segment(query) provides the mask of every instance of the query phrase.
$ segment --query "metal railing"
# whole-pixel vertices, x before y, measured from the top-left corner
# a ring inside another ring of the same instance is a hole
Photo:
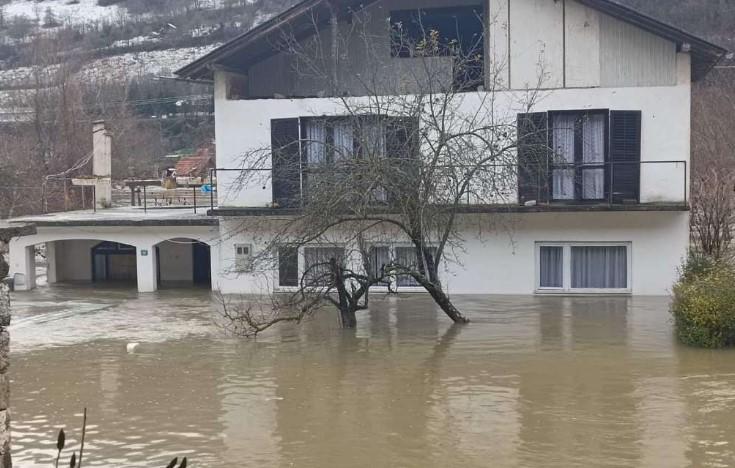
[[[504,182],[512,191],[514,196],[518,195],[521,188],[519,173],[523,170],[533,169],[538,175],[536,187],[538,195],[534,201],[546,205],[561,205],[578,203],[615,206],[629,204],[643,204],[642,198],[655,194],[655,187],[659,188],[659,195],[654,202],[687,205],[689,198],[689,173],[688,162],[683,160],[657,160],[653,161],[609,161],[602,163],[553,164],[544,162],[533,167],[521,167],[517,164],[489,164],[481,166],[479,170],[492,171],[497,174],[499,182]],[[579,196],[582,172],[595,169],[604,170],[604,197],[587,200]],[[553,169],[574,169],[575,197],[570,199],[554,199],[553,194]],[[247,180],[249,173],[272,173],[272,168],[216,168],[210,170],[210,179],[213,188],[209,194],[209,207],[211,211],[217,207],[218,183],[218,173],[239,173],[238,179]],[[615,188],[621,182],[616,176],[616,168],[635,166],[633,177],[635,184],[634,200],[630,198],[622,198]],[[296,189],[295,197],[302,205],[306,199],[307,177],[309,173],[322,172],[317,169],[301,169],[298,178],[293,181],[293,185]],[[656,172],[652,172],[646,168],[658,168],[668,165],[678,176],[674,179],[663,170],[657,171],[662,177],[657,180]],[[445,166],[448,171],[455,171],[472,168],[455,165]],[[465,203],[469,205],[477,204],[472,201],[474,191],[469,189]],[[515,201],[520,205],[524,202],[519,198]],[[681,186],[681,192],[673,187]],[[441,167],[435,169],[441,171]]]
[[[599,163],[547,163],[531,165],[523,168],[537,173],[536,185],[529,188],[537,188],[537,202],[551,204],[557,203],[586,202],[606,203],[610,205],[618,205],[630,203],[630,199],[617,198],[622,194],[614,189],[621,183],[625,183],[616,178],[616,169],[634,167],[633,182],[637,182],[633,195],[636,203],[642,203],[642,196],[652,189],[653,182],[656,178],[655,174],[646,173],[645,168],[650,167],[672,166],[679,171],[681,176],[680,180],[669,180],[661,181],[668,198],[660,201],[688,204],[689,196],[689,175],[688,162],[683,160],[657,160],[653,161],[610,161]],[[587,200],[579,196],[579,189],[583,183],[581,173],[590,170],[604,170],[604,197],[595,199]],[[574,179],[575,195],[573,199],[554,199],[553,170],[574,170]],[[671,197],[672,192],[671,187],[680,186],[682,191]]]

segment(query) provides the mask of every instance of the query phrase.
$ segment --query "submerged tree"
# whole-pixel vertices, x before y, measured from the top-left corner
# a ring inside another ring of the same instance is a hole
[[[516,94],[504,93],[503,62],[485,60],[485,27],[482,13],[467,7],[453,25],[427,23],[420,12],[391,20],[391,45],[382,44],[369,25],[383,22],[366,12],[353,12],[350,26],[340,29],[334,20],[326,44],[315,19],[313,38],[299,41],[285,32],[281,48],[294,58],[294,72],[300,81],[327,84],[329,118],[316,113],[314,117],[279,120],[272,122],[272,146],[247,152],[242,158],[243,171],[236,187],[262,183],[262,173],[272,174],[275,213],[289,216],[249,220],[243,228],[261,247],[254,258],[253,269],[269,282],[277,270],[280,286],[290,286],[293,292],[269,309],[250,305],[228,310],[228,317],[252,334],[284,321],[300,321],[325,301],[338,307],[345,327],[355,326],[355,311],[367,308],[371,288],[392,292],[404,287],[423,288],[454,323],[466,323],[470,320],[454,305],[442,276],[448,263],[457,263],[465,241],[463,232],[494,224],[496,207],[516,203],[518,132],[518,115],[528,112],[535,102],[544,73],[535,87]],[[386,46],[395,60],[385,60]]]

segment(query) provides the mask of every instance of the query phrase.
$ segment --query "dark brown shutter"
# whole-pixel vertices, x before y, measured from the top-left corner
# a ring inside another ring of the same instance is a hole
[[[640,172],[641,150],[641,111],[612,111],[610,115],[610,161],[612,169],[612,175],[608,174],[612,183],[612,198],[614,203],[639,202],[640,196]]]
[[[549,168],[548,117],[546,113],[518,114],[518,169],[519,203],[524,204],[531,201],[544,202],[549,201]]]
[[[407,118],[394,118],[389,121],[386,134],[387,166],[383,168],[383,178],[386,182],[388,201],[390,205],[412,193],[414,189],[420,185],[417,165],[418,159],[418,123],[415,119]],[[407,181],[415,177],[415,183],[407,185]]]
[[[286,287],[295,287],[299,285],[298,260],[298,249],[290,246],[278,247],[279,284],[279,286]]]
[[[280,207],[296,207],[300,205],[301,184],[300,179],[300,163],[301,157],[299,141],[299,119],[283,119],[271,121],[271,139],[273,172],[272,176],[273,194],[273,200]]]

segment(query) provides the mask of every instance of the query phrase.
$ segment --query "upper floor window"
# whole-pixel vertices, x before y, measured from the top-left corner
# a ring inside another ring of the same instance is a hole
[[[605,165],[607,161],[607,149],[608,115],[607,111],[597,111],[595,112],[563,112],[551,114],[552,184],[553,194],[552,198],[556,201],[573,200],[603,200],[605,196]]]
[[[316,187],[326,188],[330,184],[341,183],[347,176],[359,189],[360,183],[366,186],[366,191],[377,203],[387,203],[390,198],[389,189],[391,174],[398,164],[405,164],[414,157],[418,150],[418,126],[414,119],[383,116],[366,115],[346,117],[309,117],[271,121],[273,166],[273,191],[274,203],[280,207],[300,207],[305,199],[320,191]],[[377,170],[356,178],[355,168],[360,165],[353,158],[374,158],[384,160],[370,167]]]
[[[640,199],[641,145],[641,113],[637,111],[621,111],[594,110],[590,111],[556,111],[518,115],[519,202],[592,202],[637,203]]]

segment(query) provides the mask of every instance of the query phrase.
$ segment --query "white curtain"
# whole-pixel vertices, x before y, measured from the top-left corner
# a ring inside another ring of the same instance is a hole
[[[367,150],[366,156],[375,157],[382,157],[386,155],[386,137],[385,126],[379,122],[364,122],[362,126],[362,135],[363,141],[362,143]]]
[[[540,248],[540,288],[556,288],[560,289],[564,287],[563,280],[563,272],[564,268],[563,261],[563,247],[544,246]]]
[[[334,127],[334,160],[338,161],[342,159],[352,157],[354,153],[354,135],[352,123],[346,120],[344,120],[335,122]]]
[[[575,125],[577,116],[573,114],[560,114],[553,117],[553,128],[552,133],[554,156],[554,165],[575,164],[575,159],[574,151],[575,147]],[[552,182],[553,188],[553,198],[557,200],[572,200],[575,196],[574,184],[575,172],[574,168],[566,168],[564,169],[554,169]]]
[[[623,246],[600,246],[598,247],[572,247],[572,256],[571,260],[572,288],[577,289],[628,289],[627,248]]]
[[[318,165],[326,162],[326,141],[327,131],[326,122],[323,120],[308,120],[306,124],[306,151],[308,163]]]
[[[414,247],[398,247],[395,249],[396,259],[397,263],[407,268],[416,268],[416,251]],[[419,285],[413,277],[408,275],[399,275],[397,278],[397,282],[398,286],[409,287],[415,287]]]
[[[603,165],[605,161],[605,124],[606,116],[601,114],[593,114],[584,119],[583,124],[583,161],[585,165],[592,164],[596,164]],[[583,198],[589,200],[596,200],[604,198],[604,185],[605,171],[603,167],[592,169],[584,169],[582,175],[582,186]]]
[[[385,268],[391,263],[390,252],[390,248],[386,246],[380,246],[378,247],[371,247],[370,250],[371,273],[376,277],[383,273]]]

